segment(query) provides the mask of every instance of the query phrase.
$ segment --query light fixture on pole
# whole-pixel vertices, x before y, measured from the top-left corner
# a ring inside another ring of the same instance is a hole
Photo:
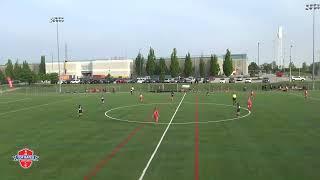
[[[307,4],[305,10],[310,11],[308,10],[312,11],[313,19],[313,60],[312,75],[313,87],[313,91],[315,88],[315,76],[314,78],[315,74],[315,11],[320,9],[320,4]]]
[[[61,85],[62,84],[61,79],[60,62],[59,53],[59,23],[65,22],[64,21],[64,17],[53,17],[50,19],[50,23],[56,23],[57,41],[57,51],[58,61],[59,77],[59,91],[61,94],[62,90]]]

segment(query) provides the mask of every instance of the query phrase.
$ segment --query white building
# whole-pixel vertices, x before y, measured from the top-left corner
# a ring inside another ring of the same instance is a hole
[[[80,61],[76,61],[60,62],[60,73],[64,80],[65,79],[77,79],[83,77],[104,77],[108,75],[109,74],[113,77],[131,77],[132,72],[133,68],[133,59],[116,60],[96,59],[98,60]],[[57,62],[46,62],[46,73],[59,73],[59,63]]]

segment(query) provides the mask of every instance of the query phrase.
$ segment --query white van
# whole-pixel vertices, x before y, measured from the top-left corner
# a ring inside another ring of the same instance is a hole
[[[142,83],[146,81],[147,79],[144,77],[140,77],[138,78],[137,79],[137,83]]]

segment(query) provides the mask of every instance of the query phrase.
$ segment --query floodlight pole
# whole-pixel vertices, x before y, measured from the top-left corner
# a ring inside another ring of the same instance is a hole
[[[60,59],[59,44],[59,23],[60,23],[64,22],[64,18],[62,17],[55,17],[51,18],[50,24],[51,23],[56,23],[56,28],[57,44],[57,49],[58,61],[59,81],[59,93],[63,92],[62,91],[62,85],[61,76],[60,63]]]
[[[289,78],[290,78],[289,80],[291,83],[292,79],[292,56],[291,52],[292,54],[292,49],[293,45],[291,43],[290,48],[290,61],[289,65],[290,73]]]
[[[56,22],[57,32],[56,30],[57,34],[57,48],[58,62],[59,76],[59,93],[63,92],[62,91],[62,87],[61,89],[62,84],[61,79],[61,74],[60,61],[59,46],[59,30],[58,26],[59,28],[58,24],[60,23]]]
[[[313,59],[312,76],[312,80],[313,84],[312,86],[314,91],[315,87],[315,11],[320,9],[320,4],[308,4],[305,9],[308,10],[312,10],[313,20]]]

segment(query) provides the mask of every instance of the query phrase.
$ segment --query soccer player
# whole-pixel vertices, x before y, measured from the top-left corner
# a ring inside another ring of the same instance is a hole
[[[142,94],[143,93],[140,93],[139,98],[140,102],[143,102],[144,98]]]
[[[130,91],[131,95],[133,95],[134,87],[132,86]]]
[[[154,108],[153,117],[156,123],[158,123],[159,117],[159,112],[157,108],[157,107]]]
[[[79,105],[78,108],[78,117],[82,116],[83,110],[81,105]]]
[[[237,96],[234,92],[232,96],[233,104],[234,106],[236,103]]]
[[[251,112],[252,106],[252,102],[251,97],[249,97],[247,103],[247,107],[249,111],[250,112]]]
[[[172,91],[171,94],[171,101],[173,101],[174,93],[174,91]]]
[[[103,96],[101,96],[101,101],[103,105],[105,101]]]
[[[250,95],[251,99],[254,99],[255,98],[255,94],[253,90],[251,90]]]
[[[240,107],[239,103],[237,103],[236,108],[236,116],[239,117],[240,115],[240,111],[241,107]]]
[[[308,97],[308,90],[306,88],[304,91],[304,96],[306,100]]]

